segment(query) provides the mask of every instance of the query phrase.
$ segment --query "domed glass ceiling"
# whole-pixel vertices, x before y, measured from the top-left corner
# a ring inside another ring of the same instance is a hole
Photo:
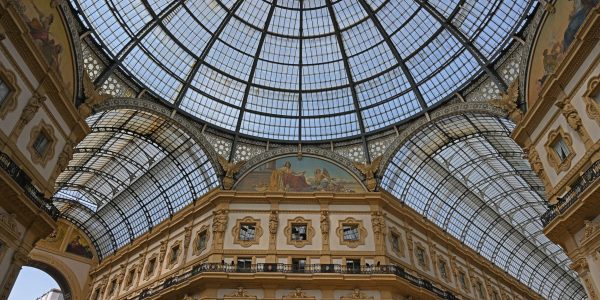
[[[490,67],[522,24],[532,5],[530,1],[520,0],[477,1],[473,0],[343,0],[339,1],[307,0],[237,0],[195,1],[140,0],[120,1],[98,0],[70,0],[84,25],[93,31],[93,37],[117,67],[134,78],[138,83],[173,107],[213,126],[243,135],[276,140],[309,141],[345,138],[372,133],[415,116],[440,103],[481,73],[494,77],[495,73]],[[502,89],[506,84],[496,75],[495,81]]]

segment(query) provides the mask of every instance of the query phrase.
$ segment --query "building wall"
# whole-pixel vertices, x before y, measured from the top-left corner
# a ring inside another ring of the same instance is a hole
[[[284,299],[298,288],[307,296],[319,299],[343,299],[343,295],[351,295],[355,287],[360,287],[360,292],[374,299],[402,299],[406,296],[433,295],[428,292],[413,290],[407,282],[386,274],[374,278],[370,275],[353,275],[309,273],[295,273],[291,271],[270,273],[256,272],[234,272],[238,258],[249,257],[253,265],[267,263],[292,264],[292,258],[306,258],[306,264],[339,264],[343,270],[348,259],[360,259],[363,270],[378,270],[382,266],[394,265],[402,267],[410,274],[431,282],[435,286],[466,299],[477,299],[476,284],[481,281],[483,292],[489,297],[495,292],[504,299],[525,299],[540,297],[430,223],[423,223],[421,217],[407,207],[399,207],[398,202],[389,195],[379,193],[359,194],[348,200],[344,195],[315,196],[309,193],[297,206],[283,194],[266,196],[260,193],[242,193],[215,191],[184,210],[172,219],[157,226],[152,231],[103,261],[90,273],[92,284],[87,296],[91,299],[107,299],[130,298],[149,290],[160,290],[158,298],[166,299],[183,298],[183,292],[194,299],[227,299],[226,295],[234,295],[238,287],[243,288],[246,294],[259,299]],[[284,233],[289,221],[301,216],[314,230],[311,244],[298,247],[288,242],[288,234]],[[185,273],[203,263],[216,263],[212,267],[227,269],[227,272],[205,273],[189,278],[174,289],[163,289],[164,281]],[[256,242],[246,245],[237,241],[235,228],[239,220],[257,220],[262,233]],[[360,238],[365,244],[347,245],[337,234],[340,222],[350,218],[363,224]],[[195,251],[195,236],[202,230],[207,230],[209,237],[206,250]],[[414,252],[417,247],[423,247],[427,257],[427,267],[419,266]],[[222,233],[216,224],[219,212],[226,212],[227,223]],[[393,249],[390,238],[392,234],[398,235],[401,251]],[[170,263],[174,245],[183,247],[174,263]],[[329,227],[325,231],[322,226],[322,211],[328,211]],[[373,225],[379,215],[383,221],[383,232]],[[442,262],[446,263],[447,277],[443,277],[439,268]],[[155,270],[149,270],[149,260],[157,258]],[[464,273],[466,286],[462,287],[459,282],[459,273]],[[271,215],[276,215],[276,223]]]

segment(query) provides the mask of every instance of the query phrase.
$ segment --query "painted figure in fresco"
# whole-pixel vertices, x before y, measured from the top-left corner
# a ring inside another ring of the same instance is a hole
[[[78,235],[76,235],[73,239],[67,246],[66,251],[74,254],[89,258],[92,258],[92,254],[90,248],[82,238]]]
[[[566,51],[574,39],[577,32],[583,23],[588,14],[600,1],[600,0],[575,0],[573,10],[569,17],[569,22],[564,34],[563,41],[563,51]]]
[[[297,192],[309,190],[310,186],[306,181],[305,172],[294,172],[290,162],[286,161],[282,167],[273,171],[271,175],[270,182],[270,191],[293,191]]]
[[[23,13],[22,15],[29,29],[30,34],[35,42],[37,43],[50,66],[53,68],[58,69],[60,64],[59,59],[60,55],[63,51],[62,46],[53,39],[50,30],[51,27],[54,22],[54,14],[44,14],[33,2],[32,4],[38,16],[30,17]],[[21,7],[21,11],[25,11],[25,7]]]

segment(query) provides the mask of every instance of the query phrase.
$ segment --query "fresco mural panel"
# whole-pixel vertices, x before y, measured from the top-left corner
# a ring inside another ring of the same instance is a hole
[[[268,191],[291,192],[363,192],[365,190],[361,183],[351,174],[334,163],[314,157],[306,157],[289,156],[278,158],[264,163],[251,171],[242,178],[236,186],[235,190],[246,191]]]

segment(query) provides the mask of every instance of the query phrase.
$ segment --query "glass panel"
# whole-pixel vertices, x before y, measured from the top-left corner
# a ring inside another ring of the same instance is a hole
[[[354,224],[344,224],[343,227],[343,239],[346,241],[356,241],[360,239],[360,235],[358,225]]]
[[[33,144],[33,148],[38,155],[40,156],[44,156],[46,152],[50,142],[49,138],[46,133],[42,130],[37,136]]]
[[[307,225],[305,224],[292,224],[292,232],[291,239],[294,240],[298,240],[303,241],[301,240],[306,240],[307,236]]]
[[[240,224],[240,228],[239,239],[243,241],[253,241],[255,238],[255,228],[256,224],[254,223],[249,223],[245,224]]]
[[[570,152],[568,147],[562,137],[560,137],[553,143],[552,147],[561,161],[561,162],[565,160],[569,156]]]

